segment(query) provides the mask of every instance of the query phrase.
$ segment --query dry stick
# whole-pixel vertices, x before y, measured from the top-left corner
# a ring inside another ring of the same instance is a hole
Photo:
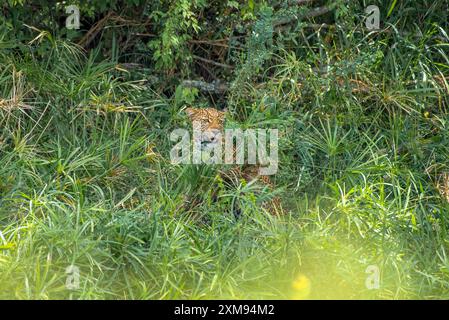
[[[181,84],[185,87],[192,88],[196,88],[200,90],[201,91],[213,93],[222,93],[226,92],[229,88],[228,84],[225,83],[220,81],[215,81],[211,83],[203,82],[205,81],[191,80],[184,80]]]
[[[330,25],[325,23],[319,24],[315,24],[311,23],[311,24],[302,25],[303,28],[307,28],[312,29],[319,30],[324,28],[325,29],[335,28],[335,25]]]
[[[229,90],[229,84],[221,81],[215,81],[211,83],[206,82],[197,80],[184,80],[181,85],[188,88],[196,88],[204,92],[221,94]],[[349,85],[353,93],[368,93],[371,91],[367,84],[361,81],[354,79],[349,79]],[[345,86],[346,84],[343,79],[337,79],[337,84],[341,87]]]
[[[196,88],[202,91],[212,93],[223,93],[229,90],[230,84],[220,80],[216,80],[211,83],[195,80],[184,80],[182,83],[183,86],[192,88]],[[362,81],[355,79],[349,78],[348,83],[350,88],[353,93],[368,93],[372,91],[367,84]],[[312,71],[317,74],[320,74],[326,77],[328,73],[327,70],[329,66],[327,65],[320,68],[312,68]],[[341,87],[346,86],[345,80],[341,77],[337,77],[336,82]],[[305,78],[301,76],[298,80],[305,81]]]
[[[317,1],[315,0],[295,0],[291,2],[293,3],[291,4],[301,5],[311,2]]]
[[[223,39],[209,40],[200,40],[196,39],[188,40],[188,42],[193,43],[204,43],[213,45],[214,44],[222,42],[227,42],[230,40],[227,38]]]
[[[117,67],[122,68],[128,70],[139,69],[143,69],[146,67],[142,64],[138,63],[121,63],[117,65]]]
[[[207,44],[207,45],[223,47],[228,48],[229,46],[228,44],[224,43],[221,42],[223,41],[218,41],[196,40],[189,40],[188,42],[192,44]]]
[[[132,33],[132,35],[146,37],[154,37],[158,36],[156,34],[148,33]]]
[[[113,21],[122,23],[122,25],[117,25],[114,27],[131,26],[145,26],[151,23],[148,21],[141,23],[130,20],[125,19],[117,15],[113,11],[109,11],[107,15],[94,24],[90,30],[86,34],[78,43],[81,47],[85,48],[89,45],[102,29],[104,28],[108,21],[112,20]],[[151,34],[144,34],[134,33],[134,35],[143,36],[156,36]]]
[[[86,48],[90,43],[97,35],[106,24],[109,19],[114,15],[114,11],[109,11],[108,14],[96,23],[94,25],[78,43],[81,47]]]
[[[152,21],[148,20],[144,22],[137,22],[134,20],[128,20],[118,15],[114,15],[111,19],[118,22],[123,23],[122,25],[118,25],[119,27],[124,26],[146,26],[151,24],[151,22]]]
[[[197,60],[203,61],[203,62],[207,63],[224,68],[232,69],[235,67],[225,64],[221,63],[211,60],[194,55],[192,57]]]
[[[299,19],[305,19],[312,18],[326,14],[330,12],[331,8],[327,7],[323,6],[325,7],[319,7],[315,8],[306,14],[299,16],[288,17],[274,22],[274,27],[275,29],[283,25],[291,23],[298,20]]]
[[[299,6],[316,1],[317,0],[293,0],[295,1],[290,1],[286,4],[289,6],[291,6],[295,5]],[[275,9],[279,8],[281,5],[282,4],[278,4],[274,6]]]

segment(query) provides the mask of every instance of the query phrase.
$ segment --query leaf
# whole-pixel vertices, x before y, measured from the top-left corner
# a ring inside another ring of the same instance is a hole
[[[10,249],[14,247],[14,243],[7,243],[3,245],[0,245],[0,250],[6,250]]]
[[[387,17],[389,17],[393,11],[396,5],[397,1],[398,0],[393,0],[393,2],[391,6],[390,7],[389,11],[387,15]]]

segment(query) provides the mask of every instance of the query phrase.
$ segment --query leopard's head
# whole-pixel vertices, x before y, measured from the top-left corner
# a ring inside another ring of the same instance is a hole
[[[201,149],[209,149],[214,147],[217,143],[221,143],[221,136],[223,132],[226,112],[226,109],[222,111],[212,108],[194,108],[190,107],[185,110],[190,119],[192,123],[194,130],[201,130],[201,134],[199,137],[201,145]]]

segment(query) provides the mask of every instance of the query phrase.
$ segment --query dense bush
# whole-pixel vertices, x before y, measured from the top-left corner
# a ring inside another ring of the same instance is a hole
[[[282,298],[448,298],[449,158],[449,1],[298,1],[165,1],[77,1],[69,2],[9,0],[1,4],[0,26],[0,284],[0,298]],[[242,181],[226,187],[217,175],[217,168],[172,166],[168,155],[172,144],[168,137],[173,128],[189,126],[183,111],[186,105],[228,107],[227,126],[280,129],[280,169],[275,178],[276,191],[258,190]],[[280,195],[286,214],[273,217],[260,208],[261,198]],[[366,30],[364,9],[372,3],[380,6],[381,30]],[[80,8],[81,29],[65,29],[65,5],[74,4]],[[373,264],[381,269],[381,287],[375,291],[365,287],[366,268]],[[80,289],[70,290],[65,286],[67,266],[76,265],[81,270]],[[237,201],[243,217],[236,221],[231,209]],[[299,276],[308,287],[296,293]]]

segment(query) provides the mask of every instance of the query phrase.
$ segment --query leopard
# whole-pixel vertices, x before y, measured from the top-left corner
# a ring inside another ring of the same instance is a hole
[[[227,109],[219,110],[211,107],[203,108],[187,107],[185,111],[193,127],[202,131],[198,138],[202,150],[212,149],[218,143],[222,143],[221,138],[223,135],[227,113]],[[257,183],[263,187],[267,187],[270,192],[276,188],[271,180],[271,176],[260,174],[260,165],[256,164],[249,164],[245,163],[242,165],[233,165],[229,170],[219,170],[219,176],[224,181],[238,180],[242,179],[247,183]],[[263,202],[262,207],[268,212],[273,215],[279,215],[284,213],[280,197],[276,196]],[[241,213],[239,208],[234,208],[234,214],[237,218]],[[235,145],[233,151],[235,157]]]

